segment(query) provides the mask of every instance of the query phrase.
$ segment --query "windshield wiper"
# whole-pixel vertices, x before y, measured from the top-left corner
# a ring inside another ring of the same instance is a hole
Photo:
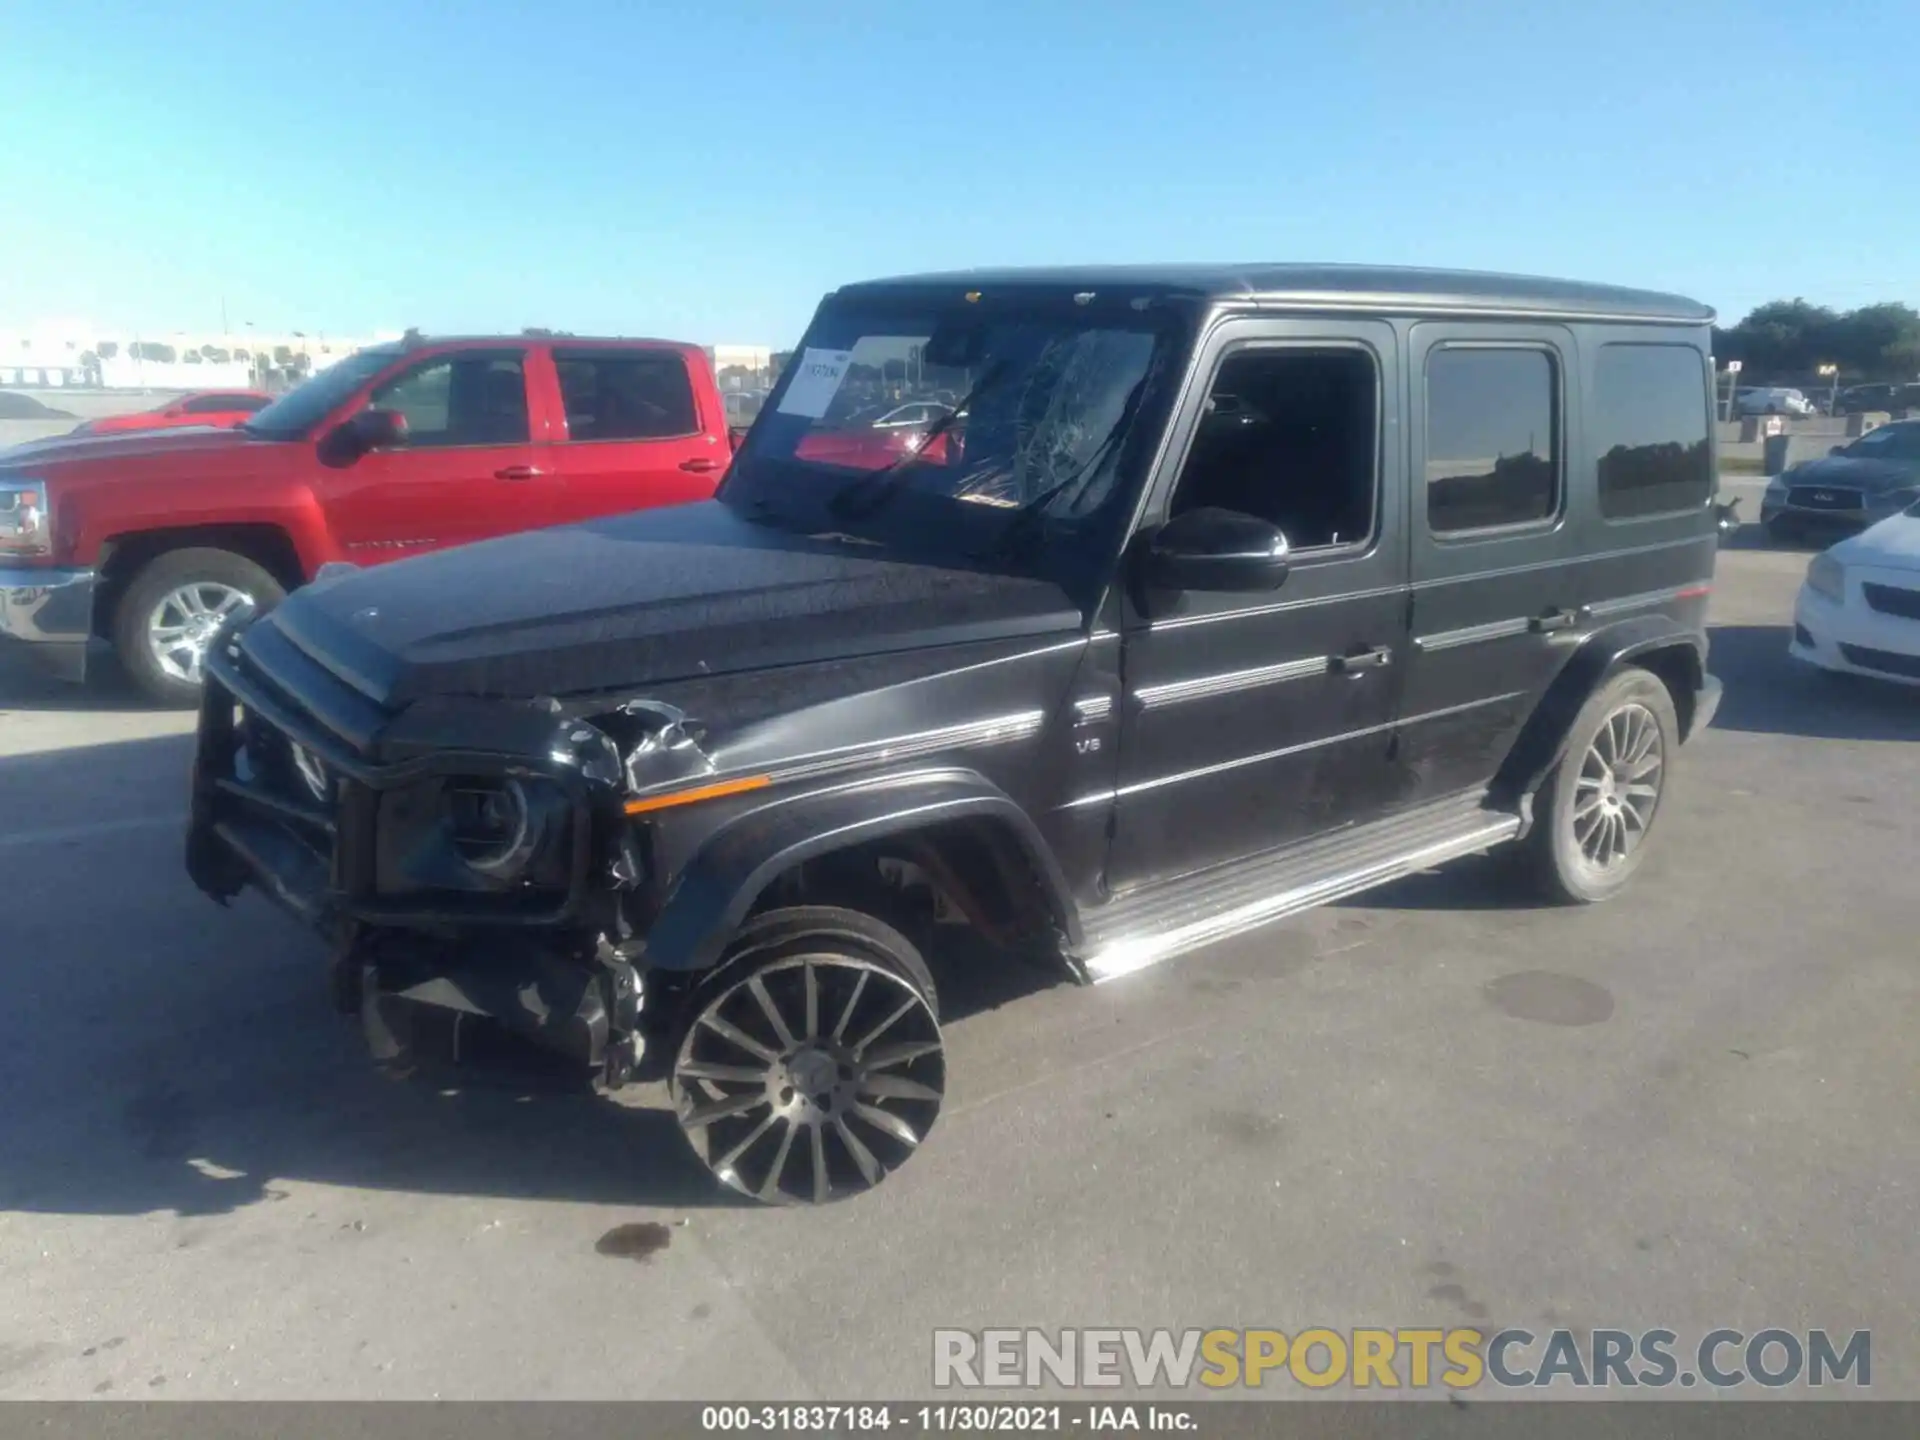
[[[931,426],[917,446],[881,470],[857,478],[834,493],[828,500],[828,510],[837,515],[863,517],[875,513],[897,492],[905,476],[917,462],[923,461],[927,452],[992,384],[997,383],[1009,367],[1004,358],[990,364],[979,380],[955,406]],[[863,506],[858,497],[870,489],[872,500]]]

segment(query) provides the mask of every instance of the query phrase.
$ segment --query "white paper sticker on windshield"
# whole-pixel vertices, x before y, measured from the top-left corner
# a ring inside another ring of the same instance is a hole
[[[793,364],[797,370],[778,408],[780,413],[818,419],[823,417],[847,374],[851,361],[852,351],[807,348]]]

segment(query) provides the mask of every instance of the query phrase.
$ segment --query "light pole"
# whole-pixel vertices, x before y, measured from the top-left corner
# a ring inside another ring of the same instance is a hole
[[[1837,364],[1828,363],[1819,365],[1817,369],[1818,375],[1829,380],[1830,388],[1828,414],[1832,414],[1837,403],[1837,386],[1838,368]]]
[[[1724,418],[1728,421],[1736,419],[1737,378],[1742,369],[1742,361],[1735,359],[1727,361],[1726,370],[1728,377],[1728,389],[1725,414]]]

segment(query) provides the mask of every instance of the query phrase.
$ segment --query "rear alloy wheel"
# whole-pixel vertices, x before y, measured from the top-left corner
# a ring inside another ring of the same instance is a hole
[[[910,944],[889,927],[858,912],[813,907],[771,912],[749,925],[715,975],[694,994],[670,1082],[679,1126],[705,1164],[728,1187],[768,1204],[820,1204],[871,1189],[912,1156],[936,1122],[945,1096],[944,1047],[924,965]]]
[[[1535,826],[1527,841],[1535,881],[1550,898],[1573,903],[1595,903],[1616,895],[1639,867],[1665,791],[1671,758],[1678,744],[1678,723],[1665,683],[1646,670],[1628,669],[1616,675],[1586,703],[1570,730],[1567,751],[1541,789]]]

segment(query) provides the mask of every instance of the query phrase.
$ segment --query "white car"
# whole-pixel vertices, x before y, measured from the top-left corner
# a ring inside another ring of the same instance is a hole
[[[1760,387],[1740,392],[1736,398],[1737,412],[1744,417],[1774,415],[1802,417],[1817,413],[1817,408],[1800,389],[1787,387]]]
[[[1796,602],[1791,655],[1830,671],[1863,675],[1910,684],[1920,684],[1920,506],[1920,502],[1813,557]]]

